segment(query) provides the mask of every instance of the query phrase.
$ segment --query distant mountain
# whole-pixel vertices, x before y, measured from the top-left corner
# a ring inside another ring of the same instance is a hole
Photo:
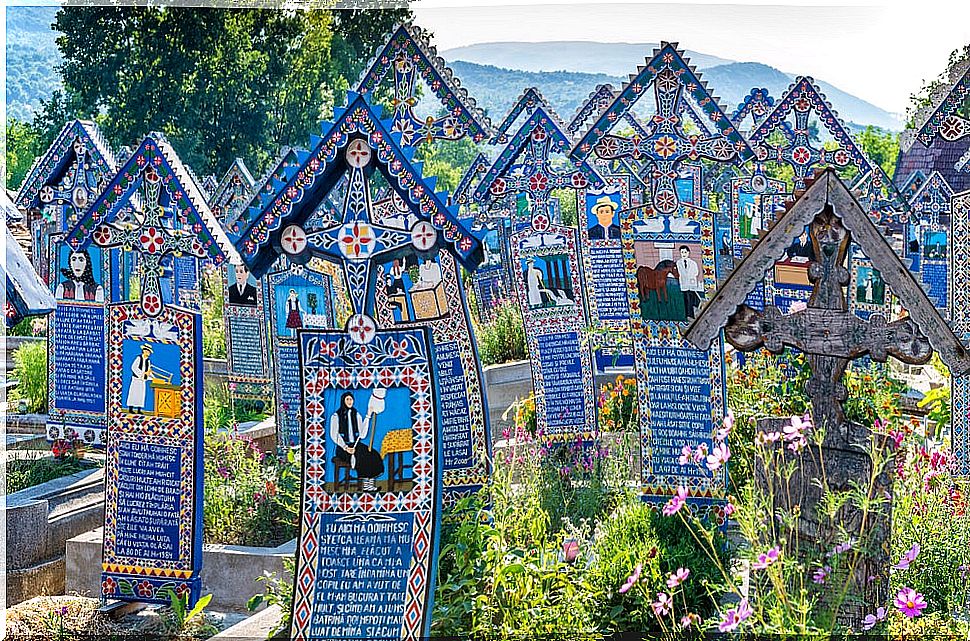
[[[598,84],[610,83],[617,88],[622,79],[609,75],[559,71],[547,72],[537,72],[503,69],[489,65],[483,65],[462,61],[455,61],[449,65],[480,106],[486,110],[493,123],[497,125],[505,116],[526,87],[536,86],[556,112],[568,124],[580,105]],[[433,113],[438,107],[431,96],[422,101]]]
[[[753,87],[764,87],[777,99],[781,97],[795,79],[793,75],[782,72],[770,66],[759,63],[746,62],[724,64],[702,70],[702,77],[728,111],[733,111]],[[866,125],[873,125],[884,129],[897,131],[902,129],[903,123],[894,115],[870,103],[816,78],[816,84],[843,121],[853,129],[862,128]]]
[[[440,55],[447,60],[459,60],[502,68],[537,72],[546,71],[568,71],[595,74],[603,74],[626,78],[629,73],[634,72],[637,64],[643,64],[645,57],[652,55],[653,50],[660,47],[660,43],[611,43],[576,41],[552,41],[548,42],[495,42],[470,45],[441,51]],[[714,67],[734,61],[688,50],[686,54],[698,68]]]
[[[494,118],[497,107],[502,117],[515,97],[528,84],[519,84],[528,77],[561,112],[573,113],[576,106],[601,82],[611,82],[617,89],[658,45],[654,43],[641,44],[582,42],[502,42],[478,44],[446,50],[440,53]],[[783,94],[796,77],[760,62],[736,62],[689,50],[685,54],[701,72],[703,78],[728,112],[732,111],[754,87],[766,87],[776,99]],[[817,84],[843,120],[855,130],[871,124],[888,130],[902,130],[903,123],[899,117],[816,78]],[[587,83],[579,96],[566,94],[555,86],[559,78],[578,84]],[[476,75],[474,80],[467,79],[459,68]],[[546,73],[564,73],[568,75],[549,77]],[[481,87],[481,92],[472,90],[472,86]],[[470,68],[460,65],[474,63]]]
[[[61,86],[60,78],[54,67],[62,62],[55,41],[57,34],[51,28],[58,6],[7,7],[6,11],[6,107],[8,116],[28,121],[40,107],[41,100],[49,98],[53,91]]]

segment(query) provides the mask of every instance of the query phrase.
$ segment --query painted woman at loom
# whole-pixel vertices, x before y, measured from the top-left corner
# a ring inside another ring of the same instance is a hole
[[[383,400],[386,390],[382,389],[375,389],[368,405],[367,415],[363,417],[354,407],[354,395],[347,391],[341,396],[340,406],[330,418],[329,438],[336,443],[335,459],[348,463],[361,481],[364,491],[372,492],[377,490],[375,479],[384,472],[384,465],[380,455],[372,450],[373,437],[369,445],[365,442],[371,430],[371,422],[383,409]]]

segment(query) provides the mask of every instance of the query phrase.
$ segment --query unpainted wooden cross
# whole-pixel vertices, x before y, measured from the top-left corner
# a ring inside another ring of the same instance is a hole
[[[813,290],[806,309],[785,315],[776,307],[768,305],[762,313],[742,304],[725,326],[725,338],[738,349],[747,352],[762,346],[774,353],[779,353],[787,346],[805,352],[812,374],[806,387],[812,402],[815,425],[826,429],[828,433],[845,433],[845,420],[841,405],[848,395],[841,378],[849,362],[868,354],[874,361],[884,362],[889,354],[909,364],[927,363],[933,351],[928,340],[911,317],[906,317],[890,323],[882,315],[874,314],[866,321],[849,311],[845,289],[850,280],[845,258],[851,242],[851,235],[828,203],[809,226],[817,261],[810,264],[809,275]]]

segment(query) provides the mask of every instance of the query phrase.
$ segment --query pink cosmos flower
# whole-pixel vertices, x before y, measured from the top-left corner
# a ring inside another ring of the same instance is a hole
[[[826,553],[826,558],[830,558],[851,550],[855,544],[855,539],[850,537],[847,541],[837,544],[833,549]]]
[[[725,504],[724,511],[726,517],[731,517],[736,510],[736,508],[733,503],[729,501]]]
[[[674,589],[682,583],[689,577],[690,569],[681,567],[676,570],[673,574],[671,574],[666,583],[670,589]]]
[[[927,606],[923,595],[908,587],[905,587],[899,591],[895,600],[894,604],[902,614],[909,618],[918,617]]]
[[[731,608],[725,613],[724,618],[719,624],[718,628],[720,632],[730,632],[734,630],[744,621],[751,616],[752,612],[749,606],[747,598],[741,600],[736,608]]]
[[[642,570],[642,564],[637,564],[633,572],[627,579],[625,583],[619,589],[619,594],[624,594],[632,588],[633,586],[640,578]]]
[[[657,600],[650,605],[657,616],[667,615],[671,610],[673,604],[671,598],[665,593],[660,592],[657,596]]]
[[[726,443],[721,442],[714,446],[711,452],[706,458],[706,467],[712,472],[716,472],[730,459],[730,451]]]
[[[679,486],[676,491],[676,494],[663,506],[662,513],[666,516],[671,516],[677,513],[683,507],[686,502],[687,494],[687,489],[683,486]]]
[[[833,569],[827,565],[815,571],[813,575],[813,582],[820,585],[825,583],[830,574]]]
[[[865,631],[872,629],[878,622],[884,620],[886,616],[886,611],[884,607],[879,607],[875,614],[868,614],[864,619],[862,629]]]
[[[752,564],[752,569],[758,570],[765,569],[774,563],[779,558],[780,550],[777,546],[770,549],[768,552],[759,554],[756,560]]]
[[[920,547],[918,543],[914,543],[910,549],[906,552],[904,554],[898,563],[892,567],[897,570],[907,570],[912,562],[916,559],[920,551]]]
[[[686,629],[691,627],[694,625],[698,625],[702,622],[700,616],[694,613],[690,613],[680,618],[680,627]]]
[[[682,447],[680,456],[678,460],[680,465],[688,465],[693,459],[693,450],[690,445],[686,444]]]
[[[729,410],[727,414],[723,419],[721,428],[716,432],[715,439],[718,443],[725,441],[733,428],[735,420],[734,418],[733,411]]]
[[[700,443],[694,452],[693,457],[693,461],[696,463],[702,463],[708,454],[708,447],[706,443]]]

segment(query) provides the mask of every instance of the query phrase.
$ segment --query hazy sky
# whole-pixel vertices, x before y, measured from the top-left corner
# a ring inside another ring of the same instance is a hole
[[[797,0],[782,5],[757,1],[656,3],[626,2],[479,0],[419,0],[412,5],[418,24],[434,32],[434,42],[439,50],[483,42],[574,40],[609,42],[679,42],[680,47],[733,60],[762,62],[787,72],[815,76],[891,112],[904,113],[912,92],[944,70],[951,51],[970,42],[970,2],[923,0],[908,2],[853,2],[851,6],[825,6],[839,3]],[[631,74],[644,60],[629,60]]]

